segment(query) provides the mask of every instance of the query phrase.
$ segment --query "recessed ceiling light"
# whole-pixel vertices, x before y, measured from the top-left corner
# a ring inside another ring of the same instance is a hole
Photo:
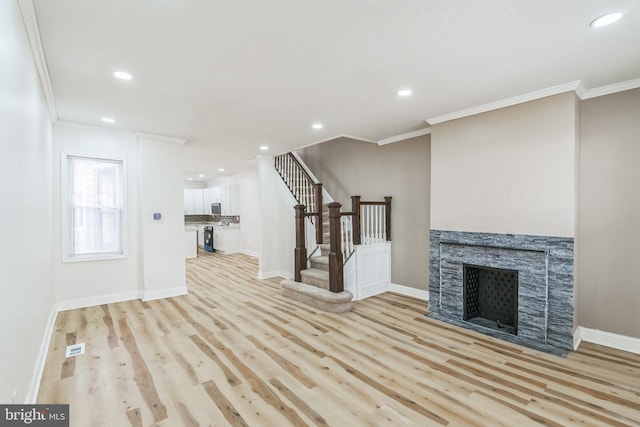
[[[404,97],[409,96],[413,93],[412,92],[410,89],[402,89],[398,91],[398,96]]]
[[[323,128],[323,124],[321,123],[314,123],[312,126],[313,129],[321,129]]]
[[[113,74],[116,78],[124,80],[132,80],[132,78],[133,78],[131,74],[123,71],[115,71]]]
[[[259,147],[261,149],[259,150],[265,151],[269,149],[269,147],[265,145],[263,145]]]
[[[590,26],[596,28],[605,26],[613,23],[619,20],[624,14],[620,12],[615,12],[613,13],[609,13],[601,16],[595,19],[591,22]]]
[[[219,172],[223,172],[226,170],[223,168],[219,168],[218,170]]]
[[[102,117],[101,119],[103,122],[112,124],[116,122],[115,121],[113,118],[107,117]]]
[[[193,178],[189,177],[186,179],[189,181],[193,181]]]
[[[204,178],[206,176],[204,174],[200,174],[198,175],[200,178]]]

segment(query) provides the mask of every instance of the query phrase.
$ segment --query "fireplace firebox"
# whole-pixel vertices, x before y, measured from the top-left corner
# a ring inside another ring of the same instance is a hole
[[[474,324],[517,336],[518,312],[518,270],[494,268],[476,265],[463,264],[463,320]]]

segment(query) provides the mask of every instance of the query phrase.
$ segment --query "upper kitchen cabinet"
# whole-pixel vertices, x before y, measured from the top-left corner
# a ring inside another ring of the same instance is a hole
[[[209,212],[205,212],[204,202],[203,195],[204,189],[184,189],[184,214],[203,214]]]
[[[203,189],[185,189],[185,214],[211,214],[211,203],[221,203],[221,215],[239,215],[239,188],[237,184],[225,184],[225,185]]]
[[[207,206],[210,210],[211,203],[222,203],[221,197],[222,187],[212,187],[204,189],[204,202],[205,210],[207,210]],[[207,212],[210,213],[212,212]]]
[[[222,215],[239,215],[239,188],[237,184],[228,184],[223,187],[223,198],[221,208],[222,206]]]

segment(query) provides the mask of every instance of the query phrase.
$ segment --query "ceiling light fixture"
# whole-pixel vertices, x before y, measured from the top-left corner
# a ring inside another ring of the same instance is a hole
[[[226,170],[223,168],[219,168],[218,170],[219,172],[223,172]]]
[[[186,179],[189,181],[193,181],[193,178],[189,177]]]
[[[596,28],[606,26],[611,24],[619,20],[624,14],[620,12],[612,12],[614,13],[609,13],[601,16],[593,20],[590,24],[590,26]]]
[[[263,151],[267,151],[269,148],[268,146],[264,145],[260,146],[259,149]]]
[[[319,123],[314,123],[312,126],[312,128],[318,130],[323,128],[323,124]]]
[[[115,121],[113,118],[107,117],[102,117],[101,120],[106,123],[112,124],[116,122]]]
[[[206,176],[204,174],[200,174],[198,175],[200,178],[204,178]]]
[[[131,74],[123,71],[116,71],[112,74],[117,78],[123,80],[132,80],[132,78],[133,78]]]
[[[398,91],[398,96],[405,97],[410,96],[412,93],[413,92],[409,89],[403,89]]]

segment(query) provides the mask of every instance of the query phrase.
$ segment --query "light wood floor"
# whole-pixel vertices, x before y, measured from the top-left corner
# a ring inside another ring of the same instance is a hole
[[[245,256],[201,253],[199,258],[187,261],[188,296],[148,302],[133,301],[62,312],[58,317],[39,394],[39,403],[70,403],[71,426],[236,426],[422,426],[435,425],[478,426],[579,425],[610,426],[640,425],[640,356],[585,343],[565,359],[531,350],[425,318],[425,302],[389,293],[354,303],[353,311],[345,314],[325,314],[281,297],[278,280],[256,280],[257,262]],[[63,358],[67,344],[85,342],[87,354],[67,359]]]

